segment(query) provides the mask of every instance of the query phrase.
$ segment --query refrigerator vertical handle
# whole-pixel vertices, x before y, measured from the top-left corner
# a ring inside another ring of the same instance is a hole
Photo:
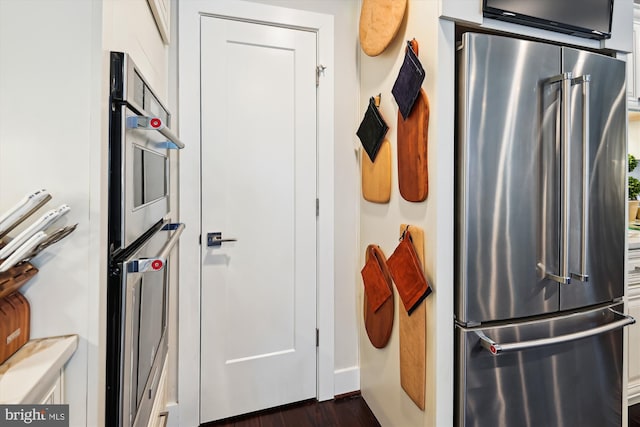
[[[583,100],[582,121],[582,168],[583,172],[582,179],[582,200],[581,235],[580,258],[580,271],[577,273],[571,273],[572,278],[585,282],[589,281],[589,276],[587,272],[588,240],[589,204],[589,179],[590,175],[589,166],[589,121],[590,113],[589,109],[590,87],[591,75],[583,75],[573,79],[571,84],[578,85],[582,85]]]
[[[545,272],[546,278],[562,284],[568,284],[572,281],[569,275],[569,237],[570,225],[569,220],[570,200],[569,196],[570,180],[570,151],[571,131],[570,127],[571,115],[571,95],[572,73],[569,72],[558,75],[547,80],[546,83],[550,84],[561,83],[561,89],[561,143],[561,201],[560,224],[560,259],[559,272],[557,275],[549,272]]]

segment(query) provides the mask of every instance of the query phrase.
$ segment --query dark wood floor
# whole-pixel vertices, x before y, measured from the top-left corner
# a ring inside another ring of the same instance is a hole
[[[381,427],[362,397],[358,394],[323,402],[311,400],[273,409],[214,422],[202,424],[201,427]]]
[[[302,402],[278,408],[204,424],[200,427],[381,427],[364,400],[360,395],[352,395],[331,401],[319,402],[314,400]],[[640,427],[640,403],[629,407],[628,412],[628,427]]]
[[[640,427],[640,404],[635,404],[637,405],[630,406],[628,412],[628,427]]]

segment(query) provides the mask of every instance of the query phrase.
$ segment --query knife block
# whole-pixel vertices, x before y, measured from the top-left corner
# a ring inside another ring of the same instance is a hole
[[[28,300],[19,292],[14,292],[0,300],[0,363],[3,363],[25,344],[29,340],[30,330],[30,306]]]
[[[8,271],[0,273],[0,298],[4,298],[17,290],[32,278],[39,270],[31,264],[27,262],[10,268]]]

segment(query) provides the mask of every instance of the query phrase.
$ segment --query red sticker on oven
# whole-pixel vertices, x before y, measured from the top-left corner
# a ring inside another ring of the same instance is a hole
[[[159,128],[162,126],[162,122],[160,118],[152,118],[150,121],[150,126],[153,128]]]
[[[163,261],[161,260],[154,260],[151,265],[152,269],[154,270],[158,270],[162,269],[163,265]]]

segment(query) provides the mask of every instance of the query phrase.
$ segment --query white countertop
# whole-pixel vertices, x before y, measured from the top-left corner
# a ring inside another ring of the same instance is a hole
[[[0,366],[0,404],[41,403],[36,401],[45,390],[41,389],[50,386],[60,374],[60,370],[72,356],[78,345],[78,335],[68,335],[64,336],[36,339],[28,342]]]

